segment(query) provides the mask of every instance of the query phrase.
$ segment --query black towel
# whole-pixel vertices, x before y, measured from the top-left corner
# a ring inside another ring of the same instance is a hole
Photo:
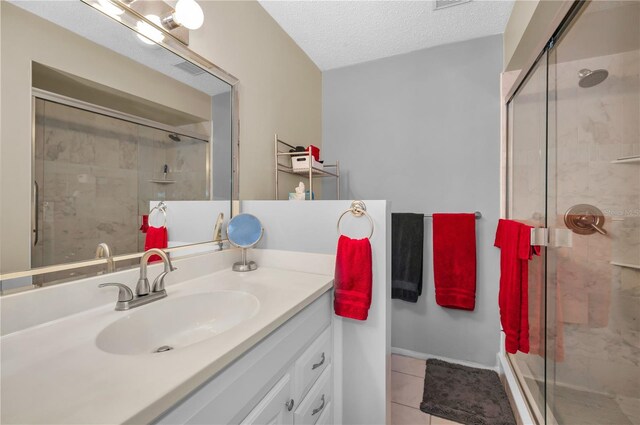
[[[402,213],[392,213],[392,220],[392,298],[415,303],[422,292],[423,260],[424,220],[424,214]]]

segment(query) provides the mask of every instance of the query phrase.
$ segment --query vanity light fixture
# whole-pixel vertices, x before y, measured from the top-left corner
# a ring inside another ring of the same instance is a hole
[[[191,30],[195,30],[201,27],[204,21],[204,14],[202,9],[198,3],[194,0],[178,0],[175,6],[175,10],[170,14],[166,16],[162,19],[162,25],[169,30],[182,26]]]
[[[99,9],[116,19],[128,9],[134,12],[139,17],[143,16],[146,20],[138,18],[135,29],[140,33],[139,38],[149,46],[163,41],[166,35],[170,35],[186,45],[189,45],[189,31],[199,29],[204,24],[204,14],[203,10],[196,0],[177,0],[175,4],[167,1],[117,0],[89,0]]]
[[[146,44],[150,45],[154,45],[163,41],[164,37],[163,32],[146,22],[138,21],[136,27],[139,33],[137,36],[140,40]],[[156,15],[147,15],[144,17],[157,26],[161,26],[161,19]]]
[[[98,3],[101,10],[107,14],[111,16],[116,18],[124,13],[124,9],[121,8],[116,5],[109,0],[98,0]]]

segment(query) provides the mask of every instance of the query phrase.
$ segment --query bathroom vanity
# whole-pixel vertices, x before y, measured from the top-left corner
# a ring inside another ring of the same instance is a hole
[[[241,423],[246,424],[333,424],[332,415],[332,335],[330,309],[330,294],[326,293],[237,360],[157,421],[161,424]]]
[[[178,270],[167,276],[167,298],[127,311],[114,311],[117,289],[97,289],[100,283],[119,282],[131,285],[136,279],[138,270],[129,270],[2,297],[3,333],[1,344],[2,423],[285,423],[313,424],[333,422],[333,343],[331,298],[333,257],[326,255],[290,253],[276,251],[260,253],[259,270],[248,273],[231,272],[231,264],[240,257],[238,250],[227,250],[174,261]],[[55,308],[35,312],[31,318],[19,318],[11,312],[37,304],[43,291]],[[162,265],[149,266],[149,273],[159,274]],[[288,269],[282,266],[288,263],[298,265]]]

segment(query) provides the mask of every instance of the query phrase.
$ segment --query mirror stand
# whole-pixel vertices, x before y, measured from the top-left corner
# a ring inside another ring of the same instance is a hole
[[[245,272],[252,271],[257,269],[257,264],[253,261],[249,261],[247,264],[247,248],[242,248],[242,261],[234,263],[232,267],[232,271]]]

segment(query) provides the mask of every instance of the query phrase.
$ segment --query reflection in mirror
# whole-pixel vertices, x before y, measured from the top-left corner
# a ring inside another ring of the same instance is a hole
[[[119,257],[155,247],[162,248],[212,241],[218,216],[230,217],[232,193],[232,130],[233,86],[193,63],[157,44],[143,43],[134,31],[80,1],[5,1],[0,3],[2,109],[1,149],[0,266],[3,294],[14,288],[28,288],[129,267],[139,262],[137,256]],[[58,266],[98,258],[109,259],[85,264],[81,269]],[[51,273],[34,273],[29,270],[56,265]],[[189,223],[200,231],[183,232],[183,223]],[[164,208],[155,208],[163,201]]]

